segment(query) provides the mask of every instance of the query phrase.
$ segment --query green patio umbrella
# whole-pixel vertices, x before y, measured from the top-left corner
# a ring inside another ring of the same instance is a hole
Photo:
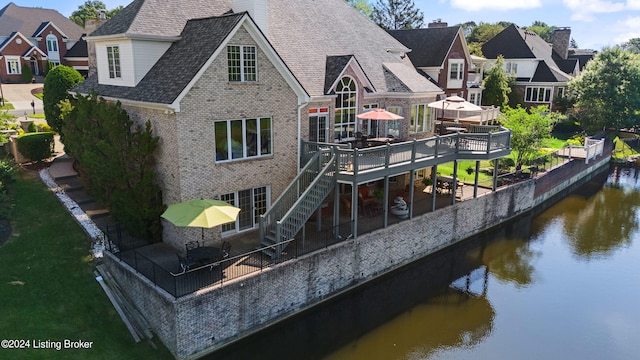
[[[204,239],[204,228],[211,228],[215,226],[235,221],[240,209],[226,202],[218,200],[205,199],[201,198],[175,204],[169,206],[165,212],[160,216],[177,226],[184,227],[198,227],[202,228],[202,235]]]

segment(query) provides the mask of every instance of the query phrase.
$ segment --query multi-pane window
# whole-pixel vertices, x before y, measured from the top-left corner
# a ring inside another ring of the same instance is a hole
[[[58,45],[57,38],[54,36],[47,36],[46,40],[47,44],[47,48],[48,52],[57,52],[58,50]]]
[[[507,62],[505,65],[506,73],[512,75],[516,75],[517,73],[517,63]]]
[[[19,59],[20,58],[12,58],[6,57],[7,73],[12,75],[21,74],[21,65]]]
[[[109,74],[109,78],[121,78],[120,58],[119,53],[119,46],[109,46],[105,49],[107,49],[107,55]]]
[[[328,142],[329,108],[310,108],[309,111],[309,140],[315,142]]]
[[[525,96],[525,101],[527,102],[550,103],[552,94],[552,87],[526,87]]]
[[[431,117],[430,108],[425,104],[418,104],[411,107],[410,126],[409,133],[431,132],[432,128],[431,123]]]
[[[559,87],[558,90],[558,98],[561,98],[565,96],[565,87]]]
[[[227,235],[255,228],[259,222],[259,217],[266,212],[268,204],[268,187],[258,187],[225,194],[221,196],[221,200],[224,201],[241,209],[235,222],[228,223],[222,225],[222,234]]]
[[[227,47],[228,53],[228,65],[229,81],[241,82],[246,81],[256,81],[257,77],[256,46],[248,46],[230,45]]]
[[[354,140],[356,123],[357,99],[357,89],[355,81],[349,77],[343,77],[336,86],[335,119],[334,137],[336,141],[347,140]]]
[[[216,121],[214,124],[215,137],[216,161],[225,161],[264,156],[272,154],[272,123],[271,118],[267,117],[262,118],[231,120]]]
[[[464,62],[462,61],[451,61],[449,65],[449,79],[452,80],[463,80]]]

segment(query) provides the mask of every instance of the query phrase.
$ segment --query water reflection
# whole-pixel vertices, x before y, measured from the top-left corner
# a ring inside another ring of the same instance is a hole
[[[353,360],[361,359],[520,358],[574,358],[625,358],[640,340],[640,334],[606,330],[622,328],[639,321],[633,294],[640,296],[640,291],[629,285],[640,283],[640,277],[630,264],[637,263],[637,256],[615,257],[616,261],[592,263],[594,258],[610,258],[638,237],[640,193],[639,171],[619,169],[595,179],[543,213],[525,217],[476,238],[446,249],[368,285],[253,336],[212,355],[210,359],[298,359]],[[596,272],[596,265],[603,265],[606,271]],[[635,336],[639,341],[623,340]]]

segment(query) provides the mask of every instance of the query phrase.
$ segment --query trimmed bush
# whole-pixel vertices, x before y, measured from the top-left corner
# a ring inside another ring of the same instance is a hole
[[[76,70],[68,66],[60,65],[48,72],[44,82],[43,93],[43,106],[46,119],[48,123],[55,132],[60,132],[62,125],[61,110],[58,103],[73,97],[67,92],[78,84],[84,81],[84,77]]]
[[[26,83],[31,83],[33,79],[33,74],[30,65],[27,63],[23,63],[22,66],[22,81]]]
[[[32,123],[29,123],[28,128],[28,132],[30,133],[37,132],[37,127],[34,122],[30,122]]]
[[[21,154],[32,161],[40,161],[52,157],[54,142],[53,137],[53,133],[49,132],[42,132],[40,133],[29,133],[19,136],[17,140],[18,149]]]

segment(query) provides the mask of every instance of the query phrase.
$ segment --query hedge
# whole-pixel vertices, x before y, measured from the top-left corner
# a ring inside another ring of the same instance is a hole
[[[53,154],[54,138],[52,132],[42,132],[38,133],[27,133],[18,137],[17,140],[18,149],[21,154],[32,161],[40,161],[49,158]]]

